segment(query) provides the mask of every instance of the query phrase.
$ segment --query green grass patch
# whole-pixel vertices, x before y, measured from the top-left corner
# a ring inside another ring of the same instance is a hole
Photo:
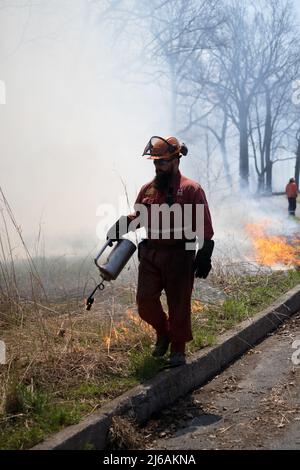
[[[131,368],[131,372],[132,376],[136,378],[138,382],[143,382],[150,379],[157,374],[164,363],[164,359],[160,358],[156,358],[151,356],[150,347],[149,349],[144,350],[142,354],[137,351],[132,351],[130,356]]]
[[[93,383],[84,382],[77,388],[73,390],[69,393],[69,397],[73,399],[104,399],[108,397],[111,397],[116,394],[119,394],[120,390],[125,390],[139,383],[139,381],[134,377],[109,377],[109,376],[100,381]]]
[[[0,449],[22,449],[31,447],[42,440],[45,436],[58,431],[63,427],[79,422],[82,415],[82,408],[80,404],[66,403],[61,404],[53,402],[53,397],[40,392],[32,392],[29,387],[18,385],[15,390],[11,390],[7,397],[6,403],[7,409],[6,416],[0,419]]]
[[[291,271],[275,272],[269,275],[251,276],[245,276],[237,282],[232,283],[233,286],[228,297],[222,304],[216,305],[208,305],[193,321],[193,334],[194,338],[190,345],[190,351],[215,344],[216,336],[224,331],[229,329],[246,319],[251,317],[268,306],[286,292],[296,285],[300,283],[300,272],[292,270]],[[207,319],[204,325],[196,320],[200,319]]]
[[[102,404],[114,398],[139,383],[149,379],[156,375],[164,363],[164,359],[153,358],[151,354],[152,340],[149,334],[138,330],[136,337],[129,334],[135,327],[129,324],[126,339],[123,334],[123,344],[112,344],[109,352],[99,363],[93,355],[88,366],[101,368],[98,374],[84,377],[80,364],[75,361],[71,376],[72,380],[68,386],[64,384],[65,370],[57,386],[50,381],[40,383],[32,379],[32,384],[24,383],[22,369],[11,372],[9,385],[6,389],[6,401],[0,419],[0,449],[25,449],[31,447],[46,437],[69,425],[74,424],[88,414],[100,408]],[[231,328],[246,319],[251,317],[274,301],[283,293],[300,283],[300,271],[286,271],[257,275],[234,276],[226,278],[226,284],[218,287],[226,287],[226,300],[208,304],[202,309],[198,300],[198,307],[192,317],[193,341],[189,343],[187,351],[191,352],[215,344],[218,335]],[[99,326],[91,323],[85,325],[95,332]],[[85,342],[80,335],[77,340],[79,345],[84,347]],[[87,347],[94,343],[87,342]],[[78,360],[82,356],[79,352]]]
[[[208,346],[212,346],[216,341],[216,336],[213,332],[211,328],[203,327],[205,328],[195,328],[193,334],[193,340],[189,346],[189,350],[192,352],[198,349],[201,349]]]

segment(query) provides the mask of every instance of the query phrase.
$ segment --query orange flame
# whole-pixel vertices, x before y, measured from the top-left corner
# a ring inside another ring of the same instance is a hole
[[[193,314],[196,313],[202,312],[203,311],[205,307],[204,304],[203,304],[198,300],[193,300],[192,303],[191,309]]]
[[[106,335],[103,339],[104,342],[108,350],[110,349],[111,341],[111,337],[107,336]]]
[[[108,355],[110,352],[110,348],[114,345],[126,340],[130,335],[135,335],[137,331],[139,332],[141,331],[147,333],[151,332],[152,328],[137,315],[132,309],[128,308],[125,313],[124,319],[112,325],[111,324],[110,334],[103,337],[103,342],[107,349]]]
[[[126,316],[128,320],[129,320],[141,329],[142,331],[147,332],[151,331],[152,328],[137,315],[132,309],[128,308],[126,311]]]
[[[126,311],[126,315],[128,319],[134,323],[139,324],[141,321],[140,317],[136,315],[132,309],[127,309]]]
[[[271,236],[266,234],[266,226],[270,223],[265,221],[257,224],[247,224],[245,228],[252,240],[255,250],[255,260],[260,264],[268,266],[274,266],[279,264],[287,266],[300,266],[300,239],[289,239],[284,236]]]

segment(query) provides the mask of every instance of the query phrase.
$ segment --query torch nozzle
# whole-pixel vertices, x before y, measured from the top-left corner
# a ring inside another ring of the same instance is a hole
[[[85,299],[86,309],[88,311],[90,310],[94,302],[94,298],[92,297],[88,297],[90,298]]]

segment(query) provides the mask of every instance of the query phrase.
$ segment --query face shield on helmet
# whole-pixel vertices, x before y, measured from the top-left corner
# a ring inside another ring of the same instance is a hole
[[[148,159],[154,159],[152,160],[161,159],[167,159],[172,157],[177,154],[179,155],[181,150],[181,146],[178,140],[174,137],[163,138],[158,136],[152,136],[149,141],[144,150],[143,155],[149,155]]]

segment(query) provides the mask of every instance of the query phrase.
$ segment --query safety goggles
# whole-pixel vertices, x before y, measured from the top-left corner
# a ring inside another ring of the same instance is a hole
[[[158,136],[152,136],[146,146],[142,155],[149,155],[155,157],[159,157],[176,152],[177,148],[176,146],[171,144],[163,138]]]
[[[164,159],[161,158],[154,160],[154,164],[157,165],[163,166],[166,165],[172,161],[178,158],[179,157],[172,157],[174,158]]]

